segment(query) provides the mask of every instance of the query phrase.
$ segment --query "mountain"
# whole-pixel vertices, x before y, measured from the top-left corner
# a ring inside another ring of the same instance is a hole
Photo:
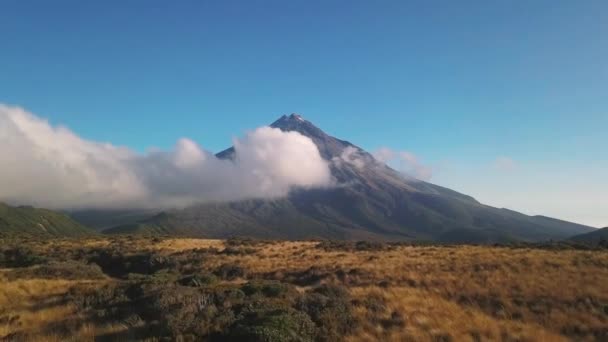
[[[25,206],[14,207],[0,202],[0,236],[27,235],[49,237],[53,236],[58,237],[81,236],[93,234],[95,232],[75,221],[68,216],[64,214],[49,210],[36,208]]]
[[[135,222],[148,218],[160,212],[160,210],[146,209],[116,209],[112,210],[106,209],[81,209],[77,210],[72,210],[67,212],[68,215],[77,222],[96,231],[102,231],[110,228]]]
[[[316,144],[322,157],[329,162],[332,175],[339,185],[328,189],[294,189],[286,198],[271,200],[251,200],[228,203],[201,204],[180,210],[170,210],[132,224],[123,225],[110,229],[107,233],[155,233],[224,238],[237,235],[263,238],[294,239],[322,238],[341,239],[426,240],[442,242],[465,242],[486,243],[510,241],[539,241],[551,239],[561,239],[591,231],[590,227],[540,216],[529,216],[510,210],[491,207],[480,203],[472,197],[434,184],[407,177],[375,159],[371,154],[350,142],[332,137],[299,115],[282,116],[270,126],[285,131],[296,131],[308,137]],[[236,155],[233,147],[216,154],[218,158],[231,159]]]
[[[603,240],[608,242],[608,227],[606,227],[601,229],[597,229],[593,231],[575,236],[570,238],[569,240],[577,242],[581,242],[591,244],[598,244]]]

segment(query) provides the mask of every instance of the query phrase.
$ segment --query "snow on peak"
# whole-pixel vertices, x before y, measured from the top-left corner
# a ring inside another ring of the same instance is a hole
[[[299,121],[303,122],[305,121],[302,116],[296,113],[293,113],[289,116],[292,116],[290,117]]]

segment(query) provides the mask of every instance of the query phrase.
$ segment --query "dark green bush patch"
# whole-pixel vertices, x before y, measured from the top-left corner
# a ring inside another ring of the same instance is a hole
[[[388,250],[394,247],[384,242],[374,241],[359,241],[355,242],[351,241],[339,241],[325,240],[317,244],[316,248],[321,249],[325,251],[346,251],[350,252],[357,251],[374,251],[372,252]]]
[[[285,280],[296,285],[305,286],[318,285],[324,280],[332,277],[334,275],[332,273],[326,270],[316,266],[312,266],[306,270],[297,272],[292,272],[285,274]]]
[[[9,268],[14,268],[27,267],[40,264],[47,262],[46,258],[35,253],[31,249],[27,248],[19,247],[11,247],[13,248],[0,249],[0,267]]]
[[[256,296],[268,298],[282,298],[288,300],[291,304],[293,301],[291,300],[300,295],[299,294],[294,287],[295,286],[277,281],[250,281],[242,286],[241,289],[246,295],[251,297]]]
[[[228,340],[238,341],[271,342],[296,341],[300,342],[309,341],[314,341],[316,334],[315,324],[311,320],[309,316],[302,312],[297,311],[291,308],[285,309],[277,309],[273,310],[255,309],[243,312],[240,317],[228,330],[226,336]]]
[[[245,277],[246,272],[242,267],[236,264],[223,264],[215,270],[214,274],[222,279],[231,281],[236,279]]]
[[[180,278],[173,282],[153,282],[149,278],[168,271],[163,270],[151,275],[139,275],[123,282],[93,290],[71,290],[66,299],[81,308],[92,321],[107,324],[120,324],[127,327],[128,335],[111,337],[115,339],[143,339],[153,337],[172,340],[253,341],[339,341],[350,331],[353,323],[348,292],[339,287],[323,286],[303,294],[297,291],[293,285],[276,281],[253,281],[243,285],[211,283],[208,278],[214,275],[201,273]]]
[[[198,287],[202,287],[206,286],[211,285],[217,282],[217,279],[215,275],[208,273],[204,272],[198,274],[190,275],[182,278],[177,282],[183,286]]]
[[[321,341],[337,341],[352,331],[354,320],[351,309],[350,296],[346,290],[342,287],[323,285],[303,295],[298,301],[296,305],[296,309],[307,313],[318,328],[317,331],[316,340]]]
[[[90,262],[95,263],[101,267],[104,273],[110,276],[120,278],[124,277],[131,273],[146,274],[150,275],[164,269],[176,268],[178,266],[175,260],[170,257],[158,254],[148,253],[135,254],[131,255],[111,250],[100,250],[90,258]]]

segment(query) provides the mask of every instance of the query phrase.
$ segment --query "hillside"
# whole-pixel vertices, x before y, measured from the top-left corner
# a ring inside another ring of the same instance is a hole
[[[332,137],[297,114],[278,118],[271,126],[286,131],[296,131],[308,137],[316,144],[322,157],[328,162],[337,186],[327,189],[294,189],[287,198],[272,200],[251,200],[219,204],[202,204],[179,210],[168,210],[160,215],[110,229],[108,233],[144,233],[159,232],[171,235],[217,238],[226,238],[232,236],[246,236],[279,239],[299,239],[318,238],[341,239],[426,240],[444,242],[463,242],[486,243],[513,241],[540,241],[552,239],[562,239],[594,230],[590,227],[540,216],[529,216],[510,210],[491,207],[480,203],[470,196],[436,185],[408,177],[379,162],[369,153],[350,142]],[[233,159],[236,152],[233,147],[217,154],[218,158]]]
[[[37,236],[54,236],[58,237],[81,236],[93,234],[93,231],[70,218],[70,217],[64,214],[49,210],[23,206],[15,207],[0,202],[0,235],[6,236],[9,235],[21,235],[23,234]]]
[[[595,230],[591,232],[583,234],[578,235],[570,238],[569,240],[573,241],[586,243],[591,244],[598,244],[603,240],[608,242],[608,227],[603,228]]]

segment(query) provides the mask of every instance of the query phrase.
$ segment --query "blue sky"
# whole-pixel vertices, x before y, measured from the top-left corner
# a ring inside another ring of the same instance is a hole
[[[245,131],[271,122],[283,113],[298,112],[328,132],[373,151],[383,146],[412,152],[433,169],[432,181],[473,195],[485,203],[513,208],[532,214],[540,213],[600,226],[608,226],[608,159],[606,134],[608,118],[608,1],[179,1],[48,1],[4,0],[0,4],[0,102],[20,106],[56,124],[65,125],[86,139],[105,141],[143,151],[150,147],[170,148],[181,137],[190,137],[212,152],[220,150]]]

